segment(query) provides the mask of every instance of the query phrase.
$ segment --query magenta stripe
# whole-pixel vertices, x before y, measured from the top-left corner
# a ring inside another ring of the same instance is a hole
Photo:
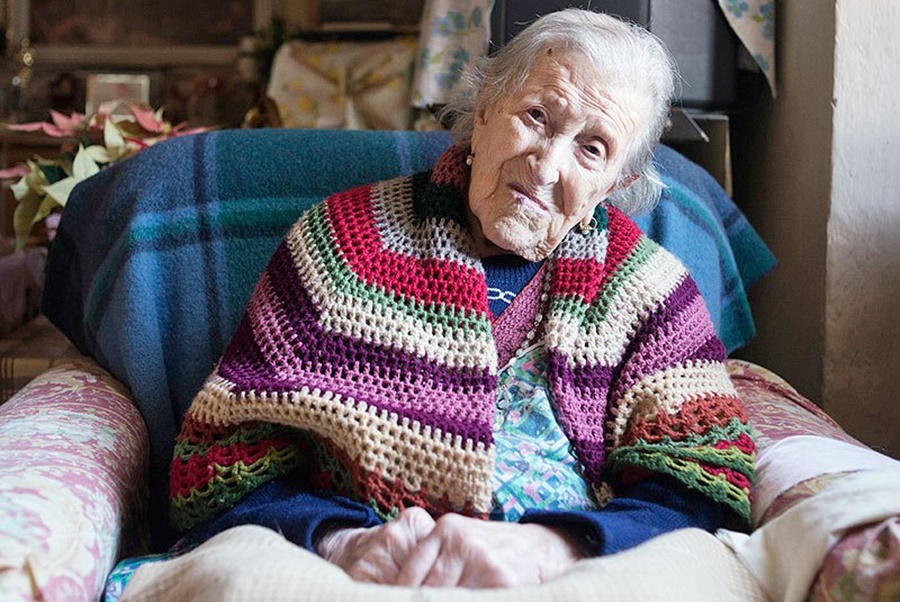
[[[579,461],[584,468],[586,478],[598,482],[600,478],[606,455],[604,444],[604,434],[608,387],[613,375],[610,368],[602,366],[587,366],[573,371],[568,366],[568,356],[557,350],[548,350],[548,377],[553,393],[553,399],[560,411],[561,425],[571,443]]]
[[[723,361],[725,357],[725,349],[718,340],[702,298],[694,280],[687,275],[657,310],[647,318],[633,339],[626,353],[627,362],[617,383],[614,395],[621,395],[636,383],[648,376],[675,365],[682,365],[688,360]]]

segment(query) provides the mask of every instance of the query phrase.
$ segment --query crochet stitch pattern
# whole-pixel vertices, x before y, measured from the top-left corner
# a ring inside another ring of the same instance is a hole
[[[369,504],[383,517],[393,517],[400,509],[418,504],[436,515],[452,511],[486,518],[490,510],[494,452],[492,428],[497,392],[497,350],[492,336],[484,273],[467,230],[464,207],[468,179],[464,149],[451,146],[431,172],[360,187],[331,197],[304,214],[275,251],[223,356],[189,408],[177,441],[170,474],[174,525],[184,530],[226,509],[267,480],[303,467],[311,487],[329,489]],[[550,299],[545,312],[544,341],[548,351],[548,380],[563,428],[591,485],[620,484],[654,473],[666,474],[749,518],[754,449],[747,417],[723,366],[725,354],[696,286],[679,261],[641,233],[634,223],[614,208],[599,208],[597,230],[570,232],[550,258]]]

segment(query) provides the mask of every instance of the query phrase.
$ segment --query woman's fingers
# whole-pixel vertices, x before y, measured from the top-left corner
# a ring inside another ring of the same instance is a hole
[[[395,520],[372,529],[352,529],[328,536],[323,542],[331,554],[323,556],[342,567],[354,580],[415,587],[419,586],[485,588],[535,584],[554,578],[577,561],[579,553],[563,534],[543,526],[484,521],[453,514],[444,515],[436,522],[424,509],[412,508],[402,512]]]
[[[320,547],[320,552],[325,558],[344,569],[350,577],[357,581],[381,583],[394,583],[400,570],[406,563],[407,558],[419,541],[430,533],[435,523],[432,517],[422,508],[412,508],[402,512],[396,519],[380,526],[366,529],[347,529],[330,534],[324,538]]]
[[[564,537],[550,529],[537,525],[482,521],[449,513],[439,519],[430,534],[411,551],[398,573],[394,584],[406,586],[421,586],[483,588],[507,587],[536,584],[554,578],[577,561],[578,556]]]
[[[421,508],[417,507],[412,507],[402,511],[394,522],[401,522],[406,528],[412,537],[414,545],[431,533],[435,526],[435,520],[428,512]]]
[[[448,587],[459,585],[464,573],[471,572],[473,568],[470,564],[472,548],[467,540],[469,536],[476,535],[471,529],[471,525],[484,522],[456,515],[449,514],[440,518],[431,532],[410,554],[405,565],[400,569],[396,585]]]
[[[429,535],[420,541],[407,557],[406,561],[400,569],[394,583],[397,585],[413,587],[423,585],[430,574],[441,552],[441,539],[432,531]],[[442,582],[434,582],[438,578],[434,577],[429,585],[448,585]]]

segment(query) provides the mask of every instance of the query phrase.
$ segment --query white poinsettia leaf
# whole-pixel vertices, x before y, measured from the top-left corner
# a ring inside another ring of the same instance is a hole
[[[106,164],[114,161],[115,159],[103,145],[96,144],[84,148],[84,152],[96,163],[101,164]]]
[[[73,161],[72,166],[72,177],[78,181],[85,179],[99,172],[100,168],[91,156],[91,153],[87,152],[84,146],[80,148]]]
[[[34,218],[40,207],[43,197],[35,192],[31,191],[27,195],[20,199],[14,211],[13,218],[13,223],[16,241],[16,249],[22,249],[31,231]]]
[[[81,180],[74,177],[68,177],[43,188],[43,190],[47,196],[55,201],[60,207],[65,207],[69,196],[71,192],[74,188]]]
[[[54,199],[46,195],[42,200],[32,221],[32,225],[37,223],[44,219],[56,208],[60,206]]]
[[[27,175],[26,175],[10,186],[10,190],[12,191],[15,198],[21,203],[31,189]]]
[[[112,155],[118,156],[122,152],[115,149],[124,149],[126,142],[119,129],[112,119],[106,119],[104,123],[104,146],[109,150]]]
[[[28,161],[29,172],[10,187],[16,199],[21,201],[29,192],[33,192],[42,196],[42,187],[49,183],[39,164],[32,161]]]

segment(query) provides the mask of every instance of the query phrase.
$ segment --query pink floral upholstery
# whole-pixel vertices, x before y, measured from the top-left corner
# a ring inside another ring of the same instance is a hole
[[[810,601],[900,601],[900,515],[885,520],[856,528],[846,533],[829,552],[810,592]],[[866,449],[864,445],[843,431],[836,422],[777,375],[755,364],[729,359],[729,372],[746,406],[757,435],[760,453],[775,443],[793,436],[814,435],[842,441]],[[795,484],[780,495],[762,512],[761,524],[765,524],[796,504],[817,494],[847,473],[835,472],[822,474]]]
[[[145,535],[141,531],[149,440],[144,423],[124,387],[88,359],[55,367],[37,378],[0,407],[0,597],[3,601],[34,600],[61,601],[95,600],[100,597],[105,579],[121,552],[140,552]]]
[[[817,406],[797,392],[794,388],[778,375],[758,365],[744,361],[732,359],[728,361],[729,374],[741,394],[757,432],[757,444],[761,451],[776,442],[790,436],[814,434],[844,441],[865,447],[845,432],[835,421]]]
[[[812,589],[810,599],[814,602],[839,601],[900,601],[900,517],[895,517],[851,531],[831,550]]]

